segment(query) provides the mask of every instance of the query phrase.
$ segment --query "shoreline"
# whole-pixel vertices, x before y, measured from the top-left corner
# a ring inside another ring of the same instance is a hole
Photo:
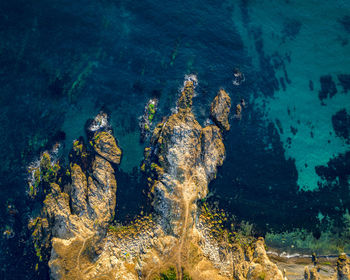
[[[338,255],[321,256],[317,256],[318,261],[315,267],[311,255],[298,254],[298,253],[293,254],[289,254],[285,252],[279,253],[275,251],[269,250],[267,254],[270,260],[277,265],[280,270],[284,272],[286,277],[290,280],[299,280],[304,279],[304,273],[306,267],[311,268],[316,267],[319,274],[321,280],[331,279],[334,275],[336,271],[336,264],[338,259]]]
[[[293,253],[289,253],[285,251],[281,252],[274,251],[275,248],[271,249],[273,250],[268,250],[267,253],[269,255],[274,256],[278,258],[291,259],[303,259],[312,258],[312,256],[311,254]],[[320,259],[337,259],[339,256],[339,254],[331,254],[329,255],[317,255],[317,258]],[[349,257],[350,256],[349,254],[345,254]]]

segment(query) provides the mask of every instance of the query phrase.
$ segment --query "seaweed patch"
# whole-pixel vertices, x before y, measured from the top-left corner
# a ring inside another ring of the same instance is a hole
[[[319,98],[322,102],[323,100],[324,99],[331,98],[337,93],[337,89],[335,84],[333,80],[331,75],[320,76],[321,91],[320,89],[319,94]]]
[[[338,19],[338,22],[343,26],[346,31],[346,32],[350,33],[350,16],[345,16],[340,19]]]
[[[282,30],[283,37],[283,41],[285,41],[286,38],[291,39],[295,39],[296,37],[299,33],[301,29],[302,25],[303,24],[299,21],[295,19],[288,19],[284,22]]]
[[[332,117],[332,122],[333,128],[337,136],[342,138],[347,142],[345,143],[350,143],[350,115],[347,113],[346,109],[343,109],[339,111],[334,115]]]
[[[347,93],[348,90],[350,90],[350,74],[339,74],[337,77],[341,86],[343,87],[343,92],[346,93]]]

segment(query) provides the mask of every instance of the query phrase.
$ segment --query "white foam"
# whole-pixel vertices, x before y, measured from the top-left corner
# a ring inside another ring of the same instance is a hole
[[[100,112],[95,118],[91,125],[90,125],[88,129],[93,132],[99,130],[108,126],[108,117],[106,113],[102,112]]]
[[[198,80],[197,75],[193,74],[188,74],[190,75],[185,75],[184,80],[184,86],[187,80],[188,81],[192,81],[194,86],[194,89],[198,84]]]

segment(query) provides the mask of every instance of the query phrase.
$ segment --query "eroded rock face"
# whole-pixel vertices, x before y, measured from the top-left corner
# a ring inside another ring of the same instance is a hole
[[[115,138],[112,136],[110,132],[103,131],[101,132],[96,132],[93,139],[94,150],[95,150],[97,154],[104,158],[108,161],[117,164],[121,163],[120,162],[122,153],[120,148],[117,146]]]
[[[116,195],[116,182],[114,176],[114,171],[109,162],[102,158],[96,155],[93,165],[93,170],[92,177],[87,178],[78,165],[72,166],[72,183],[70,195],[63,193],[57,188],[47,197],[54,198],[45,202],[45,207],[53,218],[53,229],[58,229],[53,231],[51,258],[49,263],[53,279],[87,279],[81,267],[93,266],[94,248],[95,244],[101,238],[100,234],[106,230],[108,224],[112,219],[114,215]],[[70,212],[69,202],[69,198],[72,206]]]
[[[255,245],[252,262],[248,270],[247,278],[248,280],[259,279],[272,279],[270,280],[284,279],[282,272],[278,269],[276,265],[270,261],[266,253],[265,246],[263,238],[260,237]]]
[[[218,94],[214,99],[211,105],[211,109],[210,111],[211,117],[216,124],[221,128],[227,131],[228,130],[230,129],[230,125],[228,121],[228,119],[230,111],[231,104],[231,100],[228,94],[222,89],[221,88]]]
[[[268,258],[264,246],[264,240],[260,239],[248,246],[243,246],[237,242],[229,242],[228,233],[223,231],[220,239],[216,238],[216,234],[200,213],[197,202],[206,197],[208,190],[208,183],[215,178],[218,166],[222,165],[225,157],[225,149],[222,137],[223,130],[229,130],[228,115],[230,108],[230,98],[222,89],[212,103],[212,116],[217,125],[210,125],[203,128],[197,121],[191,109],[195,83],[190,78],[185,83],[178,102],[178,112],[168,117],[155,128],[151,141],[151,146],[145,149],[145,160],[142,168],[149,176],[150,191],[153,196],[154,216],[135,221],[132,226],[116,228],[108,226],[114,215],[116,194],[116,181],[114,175],[113,164],[120,162],[121,152],[111,132],[107,130],[95,132],[92,140],[93,152],[91,162],[86,163],[88,168],[83,168],[75,163],[70,168],[71,184],[61,187],[56,184],[51,184],[51,189],[44,202],[44,212],[49,222],[50,240],[52,247],[49,264],[52,279],[154,279],[161,272],[173,266],[179,280],[185,276],[194,279],[284,279],[282,274]]]
[[[100,132],[101,136],[101,141],[96,144],[96,154],[92,155],[91,168],[90,172],[84,170],[76,163],[72,164],[69,171],[72,183],[62,188],[56,183],[51,184],[49,193],[44,200],[43,215],[42,221],[48,219],[48,227],[42,237],[50,236],[52,249],[49,263],[52,279],[91,279],[86,277],[85,268],[94,266],[97,255],[97,248],[102,244],[109,224],[114,216],[116,200],[116,182],[113,169],[111,163],[118,163],[120,160],[120,150],[111,132]],[[82,158],[86,160],[89,156],[85,151],[80,153]],[[98,154],[105,155],[102,157]]]
[[[215,178],[217,170],[217,167],[222,165],[224,161],[225,155],[225,149],[224,145],[222,141],[222,137],[220,129],[214,125],[210,125],[202,129],[202,159],[208,179],[211,180]]]

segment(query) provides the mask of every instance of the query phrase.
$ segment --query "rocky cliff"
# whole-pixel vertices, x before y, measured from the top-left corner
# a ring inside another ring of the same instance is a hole
[[[138,219],[128,226],[120,227],[111,226],[115,211],[117,182],[114,172],[115,166],[120,163],[122,152],[107,124],[106,115],[101,113],[95,119],[89,133],[89,146],[78,140],[74,143],[70,166],[61,178],[56,177],[48,182],[43,201],[41,216],[31,221],[37,254],[46,249],[51,251],[47,257],[52,279],[243,279],[287,279],[267,255],[263,238],[242,240],[223,228],[221,219],[204,204],[198,203],[207,196],[209,182],[216,177],[217,167],[223,164],[225,156],[223,134],[230,129],[228,120],[231,102],[227,93],[222,88],[211,105],[211,117],[214,122],[204,128],[198,123],[192,111],[192,99],[197,81],[190,78],[185,80],[177,106],[177,112],[165,118],[156,126],[150,141],[150,146],[145,149],[145,157],[141,169],[147,174],[155,214]],[[346,257],[339,265],[338,275],[349,275]],[[316,273],[309,271],[304,274],[309,278]]]

